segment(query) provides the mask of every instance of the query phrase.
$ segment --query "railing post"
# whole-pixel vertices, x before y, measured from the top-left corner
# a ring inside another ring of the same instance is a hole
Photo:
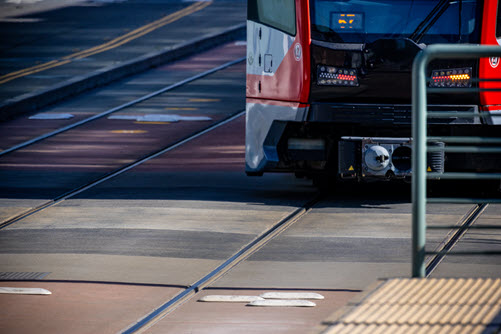
[[[428,61],[428,57],[426,51],[421,51],[416,57],[413,64],[412,77],[412,135],[413,139],[412,162],[412,225],[412,277],[421,278],[425,277],[425,255],[426,233],[426,139],[427,132],[426,130],[427,114],[426,79],[426,68]]]
[[[437,44],[429,46],[418,54],[414,61],[412,71],[412,135],[413,139],[412,160],[412,257],[412,277],[423,278],[426,274],[425,259],[426,253],[425,249],[426,239],[426,205],[428,201],[426,191],[427,169],[427,87],[426,68],[432,59],[456,59],[490,57],[501,57],[501,47],[492,45],[486,46],[459,44],[455,45],[441,45]],[[456,179],[478,179],[481,177],[473,173],[468,174],[443,172],[440,177],[448,177]],[[484,173],[487,178],[498,179],[498,173]],[[487,148],[483,147],[484,151],[488,149],[496,154],[498,148]],[[482,90],[481,79],[479,85]],[[488,141],[483,139],[484,144]]]

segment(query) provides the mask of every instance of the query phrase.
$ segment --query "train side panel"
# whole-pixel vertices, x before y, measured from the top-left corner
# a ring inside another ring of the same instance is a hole
[[[500,16],[500,8],[498,8],[498,0],[486,0],[484,5],[481,40],[481,44],[486,45],[501,45],[501,25],[498,19]],[[489,89],[499,89],[499,91],[484,91],[480,93],[481,111],[490,112],[491,116],[484,120],[489,124],[501,124],[501,86],[499,82],[484,82],[480,84],[480,88]],[[480,79],[497,79],[501,78],[501,59],[497,57],[491,58],[481,58],[479,65],[479,75]]]

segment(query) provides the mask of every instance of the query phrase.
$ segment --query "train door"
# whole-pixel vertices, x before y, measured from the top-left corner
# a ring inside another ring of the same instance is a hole
[[[307,1],[295,0],[248,0],[247,48],[247,97],[292,102],[307,102],[308,98],[310,70],[309,57],[309,30],[308,7]]]
[[[484,4],[481,40],[481,44],[488,45],[501,45],[501,9],[499,5],[499,0],[486,0]],[[484,120],[489,124],[501,124],[501,82],[487,82],[480,83],[480,88],[489,89],[500,89],[497,91],[484,91],[480,92],[480,101],[482,111],[490,112],[491,116]],[[495,57],[489,58],[481,58],[479,65],[479,77],[486,80],[501,79],[501,58]]]

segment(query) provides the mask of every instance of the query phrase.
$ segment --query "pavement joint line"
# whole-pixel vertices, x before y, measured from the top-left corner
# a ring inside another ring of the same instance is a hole
[[[106,116],[144,101],[156,96],[162,94],[179,87],[229,67],[237,64],[245,60],[247,58],[243,57],[236,60],[225,63],[212,69],[188,78],[171,85],[165,87],[161,89],[143,96],[134,100],[108,110],[96,115],[90,117],[43,135],[37,137],[14,146],[0,152],[0,157],[7,154],[51,137],[98,119]]]
[[[0,121],[11,119],[25,113],[33,112],[67,98],[110,83],[110,82],[124,78],[178,59],[184,58],[196,53],[239,38],[245,33],[246,23],[242,23],[228,28],[222,31],[190,40],[159,51],[146,54],[120,64],[100,69],[88,74],[75,77],[47,88],[17,96],[0,103]]]

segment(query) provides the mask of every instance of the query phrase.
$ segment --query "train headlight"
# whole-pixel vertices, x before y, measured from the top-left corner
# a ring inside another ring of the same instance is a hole
[[[317,85],[328,86],[359,86],[357,72],[355,69],[348,69],[330,66],[324,65],[317,65]]]
[[[430,87],[437,88],[466,87],[471,87],[472,68],[470,67],[468,68],[445,69],[443,70],[433,70],[432,73],[430,83]]]

